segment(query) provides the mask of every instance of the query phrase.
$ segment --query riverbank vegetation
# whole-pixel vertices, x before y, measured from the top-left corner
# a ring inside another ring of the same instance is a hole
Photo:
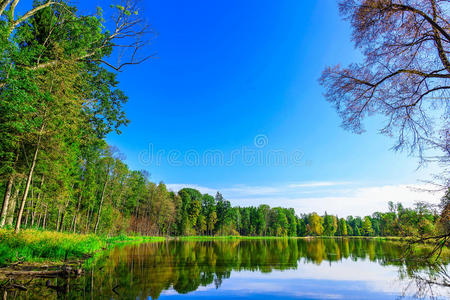
[[[57,261],[62,261],[66,259],[81,258],[87,255],[93,254],[94,252],[106,247],[107,244],[105,239],[93,234],[87,235],[64,233],[49,231],[43,231],[27,229],[15,234],[13,230],[8,230],[2,229],[0,232],[0,263],[3,265],[13,262],[44,261],[48,260]]]
[[[145,236],[133,235],[135,236],[120,235],[109,237],[102,236],[94,234],[85,234],[61,232],[32,229],[25,229],[16,234],[13,229],[0,229],[0,266],[32,266],[36,263],[36,267],[42,264],[55,266],[66,263],[69,261],[77,261],[81,262],[92,257],[96,254],[113,246],[135,244],[133,243],[159,242],[169,240],[175,240],[189,242],[216,241],[259,240],[267,240],[293,238],[337,238],[339,237],[308,237],[286,236],[220,236],[183,236],[177,237]],[[365,239],[373,239],[383,241],[404,242],[411,241],[411,237],[390,237],[342,236],[339,238]],[[444,254],[448,256],[448,248],[444,248]],[[422,245],[417,245],[414,250],[421,249]]]
[[[10,265],[12,263],[17,265],[27,262],[51,262],[52,264],[69,260],[90,258],[97,252],[108,248],[123,242],[128,244],[133,243],[161,241],[166,239],[161,237],[126,236],[122,235],[109,238],[93,234],[81,234],[67,233],[29,229],[23,230],[17,234],[12,230],[0,229],[0,266]]]

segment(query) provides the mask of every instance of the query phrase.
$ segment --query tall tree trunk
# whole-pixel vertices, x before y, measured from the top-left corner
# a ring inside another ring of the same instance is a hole
[[[35,150],[33,157],[32,163],[29,171],[25,188],[20,207],[17,219],[15,230],[17,234],[20,230],[23,212],[27,200],[29,189],[30,187],[33,174],[36,163],[41,141],[42,133],[43,132],[45,123],[43,121],[43,123],[40,128],[37,144]]]
[[[90,221],[90,216],[91,210],[92,209],[88,208],[86,220],[85,233],[89,233],[90,223],[91,219]]]
[[[76,233],[76,229],[77,221],[75,218],[73,225],[72,232],[75,233]]]
[[[10,199],[13,182],[14,180],[13,175],[11,175],[7,183],[6,189],[5,192],[4,199],[1,212],[0,215],[0,227],[2,227],[5,225],[7,213],[8,212],[9,202]]]
[[[65,212],[68,206],[70,198],[68,196],[68,198],[61,213],[61,218],[60,222],[59,229],[62,233],[64,225],[63,221],[64,223]]]
[[[14,215],[17,203],[17,200],[19,196],[21,184],[20,181],[15,187],[15,191],[13,196],[11,198],[7,213],[6,222],[6,223],[8,226],[12,226],[13,225]]]
[[[58,233],[59,229],[60,223],[61,214],[61,210],[62,210],[60,206],[58,209],[58,213],[56,225],[56,230]]]
[[[44,173],[41,178],[40,187],[39,193],[38,193],[35,207],[32,207],[31,218],[31,227],[33,227],[34,226],[35,218],[37,211],[37,209],[40,204],[40,199],[42,192],[43,185],[44,179]]]
[[[121,202],[122,195],[124,191],[124,185],[126,184],[122,183],[119,195],[118,194],[117,201],[115,203],[114,207],[117,208],[120,206]]]
[[[81,203],[82,196],[82,192],[80,190],[80,193],[77,204],[76,210],[74,214],[72,222],[71,231],[73,231],[75,234],[76,228],[77,217],[78,215]]]
[[[42,227],[41,223],[42,217],[43,219],[44,210],[44,206],[47,207],[47,206],[44,202],[44,196],[42,197],[41,208],[39,212],[39,216],[37,224],[37,227],[40,228]]]
[[[45,210],[44,215],[43,224],[42,228],[44,229],[46,228],[47,214],[48,210],[48,206],[47,204]]]
[[[94,233],[98,232],[97,231],[100,219],[101,212],[104,199],[105,192],[109,177],[109,167],[108,169],[105,181],[102,192],[99,207],[96,222],[94,229]]]
[[[32,206],[31,215],[31,222],[30,227],[32,228],[34,226],[38,208],[39,208],[39,203],[37,198],[35,205]]]
[[[40,212],[39,215],[37,223],[37,225],[38,229],[41,225],[40,226],[42,217],[42,212]]]
[[[32,181],[30,186],[31,190],[31,200],[26,206],[25,224],[24,225],[25,228],[28,228],[28,223],[30,212],[33,207],[34,203],[34,192],[33,181]]]
[[[26,213],[24,218],[25,220],[24,227],[27,228],[28,224],[28,223],[30,208],[31,205],[29,205],[28,206],[27,210],[26,208]],[[33,200],[31,200],[31,203],[32,205]]]
[[[0,227],[2,227],[5,225],[7,216],[8,215],[10,198],[11,196],[11,192],[15,177],[15,175],[13,172],[8,179],[7,185],[5,191],[4,199],[1,212],[0,215]],[[15,160],[13,166],[15,167],[19,157],[19,150],[16,150],[16,155]]]

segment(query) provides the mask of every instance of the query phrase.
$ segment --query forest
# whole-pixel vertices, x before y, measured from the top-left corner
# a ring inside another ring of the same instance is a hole
[[[206,235],[279,236],[420,236],[436,234],[442,230],[441,217],[436,210],[424,203],[417,203],[414,208],[404,208],[401,203],[388,203],[388,212],[375,212],[371,216],[342,218],[327,214],[321,216],[316,213],[296,215],[294,209],[261,205],[257,207],[232,207],[219,191],[215,196],[200,193],[197,189],[184,188],[177,192],[169,191],[163,182],[156,184],[150,181],[145,172],[129,170],[126,164],[118,158],[114,158],[106,152],[97,156],[95,161],[88,163],[89,168],[84,169],[79,165],[80,171],[87,177],[81,177],[90,184],[76,182],[85,185],[84,189],[75,190],[75,194],[69,193],[62,199],[52,192],[50,183],[58,179],[46,174],[37,174],[37,186],[31,186],[31,192],[21,220],[21,228],[39,228],[55,231],[81,233],[95,233],[111,236],[119,234],[129,234],[175,236]],[[3,205],[5,211],[2,215],[2,225],[11,227],[15,225],[19,201],[23,192],[18,183],[14,188],[7,208]]]
[[[261,205],[257,207],[234,207],[218,192],[214,197],[189,188],[184,188],[177,192],[169,191],[163,182],[157,184],[150,181],[147,171],[129,170],[117,148],[107,145],[105,138],[110,131],[120,133],[120,128],[128,123],[123,106],[127,100],[125,93],[118,88],[117,73],[123,66],[142,62],[149,57],[136,58],[138,51],[145,45],[141,37],[151,32],[139,16],[139,10],[132,1],[110,6],[110,16],[115,20],[112,27],[107,24],[102,9],[93,15],[80,15],[75,7],[63,2],[46,2],[34,1],[33,8],[21,16],[15,17],[15,9],[19,1],[3,1],[0,10],[1,23],[0,106],[0,192],[3,196],[0,217],[0,227],[14,228],[17,233],[23,228],[37,228],[61,232],[92,233],[111,236],[123,233],[172,236],[189,235],[299,236],[402,236],[439,234],[443,230],[445,216],[419,202],[414,208],[405,208],[400,204],[389,203],[389,211],[385,213],[377,212],[370,216],[341,218],[333,215],[305,214],[297,215],[293,209]],[[127,61],[116,66],[108,61],[121,46],[133,50]]]

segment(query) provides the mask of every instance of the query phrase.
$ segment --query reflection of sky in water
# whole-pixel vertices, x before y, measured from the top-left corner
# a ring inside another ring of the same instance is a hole
[[[177,297],[198,298],[205,299],[209,298],[230,299],[248,298],[255,299],[398,299],[406,287],[407,282],[403,282],[398,279],[398,269],[394,266],[384,266],[368,261],[361,260],[356,262],[349,259],[331,263],[323,262],[319,265],[300,261],[297,269],[284,271],[274,270],[270,273],[244,271],[240,272],[232,271],[229,279],[225,279],[217,290],[214,283],[204,287],[199,287],[196,291],[182,295],[171,289],[162,292],[160,299]],[[450,299],[449,289],[443,289],[434,291],[443,299]],[[411,296],[402,299],[411,299]]]

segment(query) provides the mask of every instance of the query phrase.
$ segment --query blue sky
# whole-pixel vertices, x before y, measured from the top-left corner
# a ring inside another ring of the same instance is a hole
[[[376,117],[366,121],[367,133],[357,136],[340,128],[340,120],[331,105],[325,101],[318,79],[325,65],[345,64],[362,59],[361,55],[353,46],[349,24],[340,18],[335,1],[261,1],[142,1],[143,7],[142,13],[158,34],[147,51],[157,53],[157,58],[127,69],[119,75],[120,86],[130,98],[125,110],[131,122],[121,135],[110,134],[107,139],[109,143],[118,147],[126,156],[126,161],[132,169],[144,169],[150,172],[152,181],[163,181],[173,189],[188,185],[212,193],[219,189],[235,205],[256,205],[262,203],[296,208],[298,212],[310,211],[363,214],[378,209],[384,209],[388,200],[411,202],[423,199],[435,200],[440,197],[413,193],[407,189],[409,185],[415,185],[433,170],[426,169],[416,171],[417,159],[388,150],[395,141],[376,133],[383,119]],[[104,5],[103,1],[80,1],[81,10],[93,10],[96,4]],[[208,161],[211,153],[216,154],[214,163]],[[273,162],[273,156],[282,161]]]

